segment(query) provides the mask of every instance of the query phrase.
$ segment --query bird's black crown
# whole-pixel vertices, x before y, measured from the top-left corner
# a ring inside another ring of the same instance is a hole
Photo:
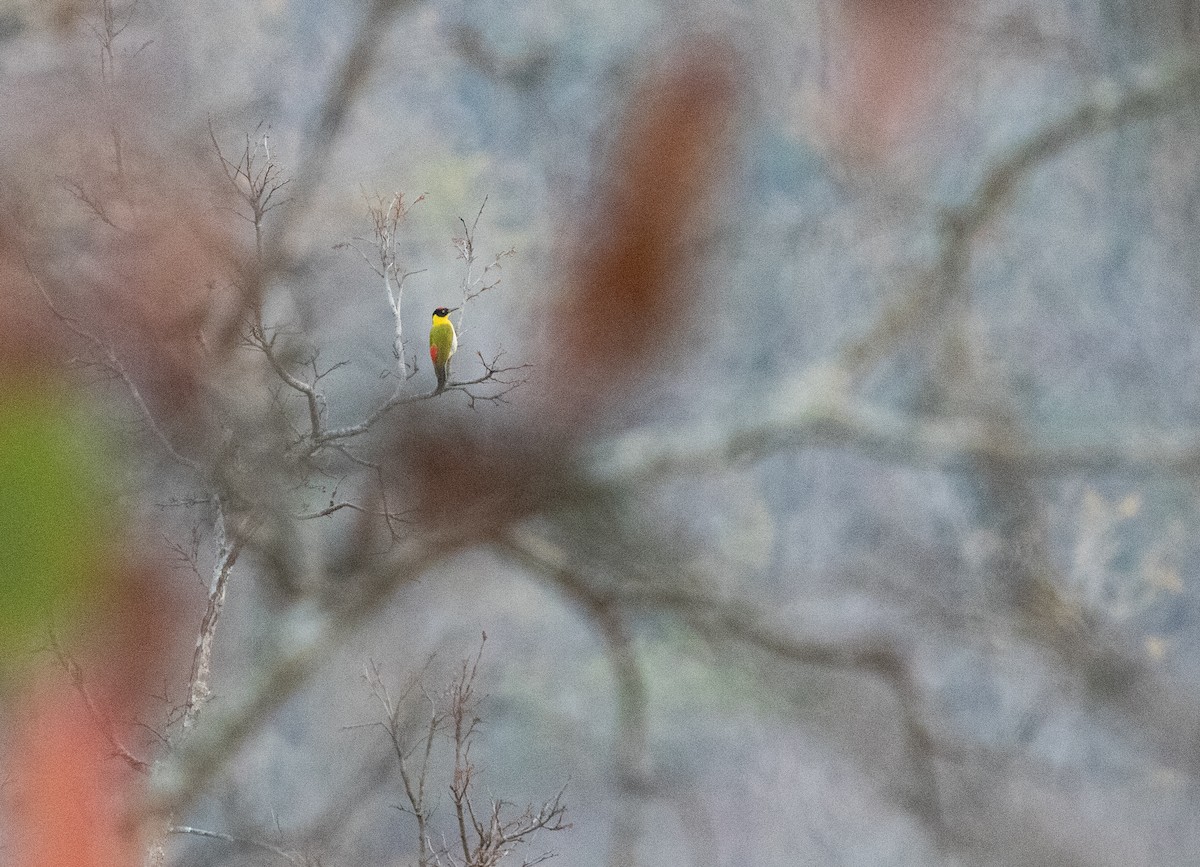
[[[438,307],[433,311],[434,315],[444,317],[448,316],[450,311],[447,307]]]

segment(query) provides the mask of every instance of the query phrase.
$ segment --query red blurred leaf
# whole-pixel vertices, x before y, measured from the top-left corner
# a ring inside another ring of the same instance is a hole
[[[833,39],[835,61],[833,79],[840,138],[859,154],[874,155],[890,145],[923,113],[933,90],[933,74],[944,61],[950,18],[950,0],[842,0],[842,24]]]
[[[623,392],[629,378],[647,366],[662,363],[677,346],[696,298],[689,281],[698,272],[698,252],[691,243],[704,231],[715,191],[723,184],[733,148],[738,90],[737,71],[731,52],[712,44],[694,45],[677,54],[635,92],[619,128],[611,154],[589,198],[591,207],[573,238],[567,298],[552,311],[547,358],[553,360],[554,389],[551,410],[573,419],[578,411],[595,407],[595,397],[607,391]]]

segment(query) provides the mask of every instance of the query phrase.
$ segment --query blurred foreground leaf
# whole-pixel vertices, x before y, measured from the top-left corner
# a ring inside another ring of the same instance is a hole
[[[101,505],[91,449],[79,415],[62,396],[63,388],[50,383],[0,382],[0,674],[9,669],[12,656],[46,628],[46,617],[55,607],[75,608],[90,581],[97,573],[107,516]]]

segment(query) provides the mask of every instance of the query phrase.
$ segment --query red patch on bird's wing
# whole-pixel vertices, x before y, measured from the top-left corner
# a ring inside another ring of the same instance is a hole
[[[436,364],[438,355],[438,351],[436,346],[432,345],[430,347],[430,355],[432,362]]]

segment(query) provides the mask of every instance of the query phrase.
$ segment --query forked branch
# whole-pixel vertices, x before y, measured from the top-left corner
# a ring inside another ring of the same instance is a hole
[[[436,696],[425,688],[423,671],[409,680],[398,696],[393,697],[382,676],[380,667],[374,661],[367,664],[364,678],[383,711],[383,720],[349,728],[382,728],[387,734],[398,763],[406,804],[396,808],[415,819],[422,846],[417,867],[429,867],[448,863],[468,867],[495,867],[520,845],[530,843],[539,831],[556,831],[568,828],[562,789],[550,800],[538,806],[528,805],[517,816],[505,815],[513,805],[506,801],[491,798],[484,809],[475,800],[477,772],[471,757],[472,745],[481,723],[475,686],[486,638],[485,633],[475,654],[463,660],[453,681]],[[445,828],[438,844],[432,829],[434,807],[427,784],[434,747],[443,735],[452,752],[452,770],[448,788],[454,810],[452,843],[445,842]],[[553,855],[547,852],[524,862],[525,866],[540,863]],[[422,705],[425,709],[425,722],[417,722]]]

